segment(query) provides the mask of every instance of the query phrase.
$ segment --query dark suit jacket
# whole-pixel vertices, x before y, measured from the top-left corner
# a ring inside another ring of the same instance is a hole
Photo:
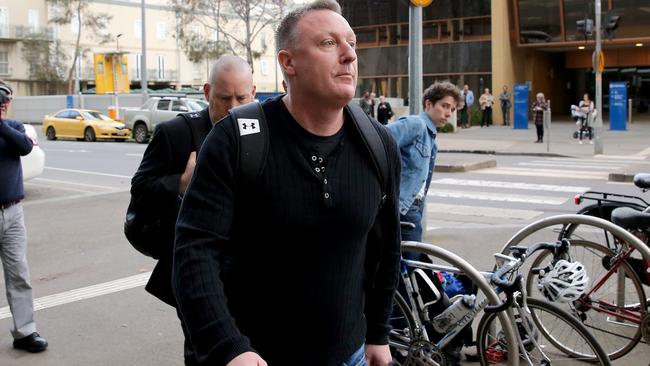
[[[201,140],[195,142],[192,132],[184,118],[180,116],[160,124],[156,128],[153,136],[145,152],[140,165],[132,180],[131,192],[132,198],[139,210],[144,207],[150,212],[163,213],[163,220],[166,233],[164,242],[160,242],[161,248],[159,260],[146,286],[146,290],[169,305],[175,306],[176,302],[172,293],[171,284],[174,236],[176,219],[180,206],[179,187],[181,175],[184,171],[191,152],[196,150],[200,146],[212,127],[207,108],[202,111],[188,114],[196,136]]]

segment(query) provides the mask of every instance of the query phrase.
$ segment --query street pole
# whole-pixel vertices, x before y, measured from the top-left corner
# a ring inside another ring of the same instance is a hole
[[[409,105],[409,113],[412,115],[421,113],[422,76],[422,8],[419,6],[410,5],[409,16],[409,93],[408,97]]]
[[[602,132],[603,128],[602,111],[602,74],[600,65],[601,43],[601,0],[595,0],[595,32],[596,36],[595,53],[593,58],[594,62],[594,67],[596,74],[595,86],[596,92],[596,102],[597,114],[594,129],[595,133],[594,154],[603,154],[603,149]]]
[[[147,71],[147,56],[146,37],[145,4],[145,0],[141,0],[141,49],[142,47],[141,56],[141,86],[143,101],[144,104],[148,98],[148,94],[147,87],[148,89]]]

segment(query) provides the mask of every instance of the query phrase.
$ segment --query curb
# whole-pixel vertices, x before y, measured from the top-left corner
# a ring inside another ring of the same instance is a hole
[[[609,173],[608,178],[609,181],[620,182],[633,182],[633,179],[635,174],[629,173]]]
[[[436,164],[434,170],[437,172],[464,172],[481,169],[496,167],[496,159],[489,159],[487,160],[479,161],[479,162],[460,164]]]
[[[493,150],[442,150],[442,149],[437,152],[450,153],[478,154],[493,155],[516,156],[528,156],[551,157],[575,157],[571,155],[560,154],[556,153],[542,153],[520,152],[501,152]]]

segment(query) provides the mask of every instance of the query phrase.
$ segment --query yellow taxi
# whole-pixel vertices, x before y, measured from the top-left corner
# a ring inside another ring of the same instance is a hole
[[[123,141],[129,138],[131,134],[130,130],[126,128],[124,123],[118,122],[103,114],[95,110],[81,109],[63,109],[55,114],[45,116],[42,123],[43,132],[48,140],[55,140],[60,137],[63,138],[74,138],[81,140],[92,142],[98,139],[113,139],[117,141]]]

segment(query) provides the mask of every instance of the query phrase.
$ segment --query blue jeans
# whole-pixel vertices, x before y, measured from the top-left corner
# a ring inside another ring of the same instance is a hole
[[[342,364],[342,366],[368,366],[368,365],[365,354],[365,345],[362,345],[349,359]]]
[[[401,226],[401,241],[416,241],[421,242],[423,237],[422,219],[424,206],[424,200],[417,199],[413,203],[405,215],[400,215],[400,221],[413,224],[415,227],[407,226]],[[429,262],[428,258],[423,254],[414,256],[412,253],[404,252],[401,255],[406,259],[416,260]]]

